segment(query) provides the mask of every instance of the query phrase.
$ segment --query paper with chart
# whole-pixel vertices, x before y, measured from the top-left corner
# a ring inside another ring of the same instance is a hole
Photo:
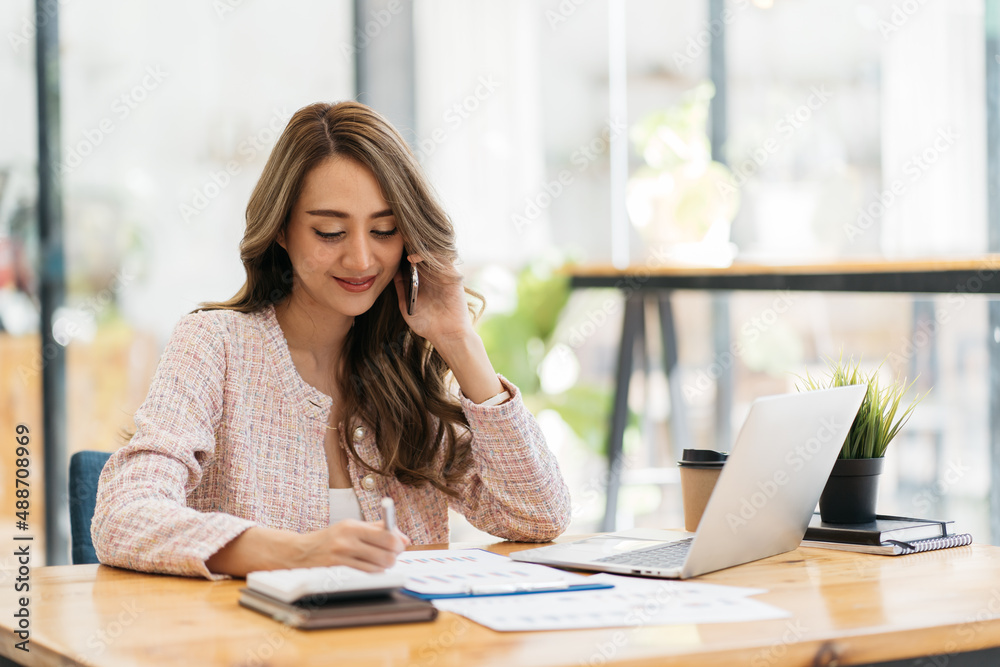
[[[386,572],[404,574],[407,578],[406,590],[433,597],[444,596],[492,595],[571,589],[581,587],[609,586],[605,583],[595,582],[589,577],[540,565],[516,562],[506,557],[478,549],[457,550],[430,550],[406,552],[397,557],[396,565]]]
[[[614,584],[614,588],[567,593],[555,592],[532,596],[531,605],[511,597],[494,597],[435,600],[433,604],[442,610],[459,614],[496,631],[556,630],[605,627],[732,622],[774,619],[788,617],[788,612],[755,600],[751,596],[766,591],[687,582],[647,579],[598,573],[589,579]]]

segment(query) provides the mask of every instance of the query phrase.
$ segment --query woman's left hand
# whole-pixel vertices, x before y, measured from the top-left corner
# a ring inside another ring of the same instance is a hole
[[[394,280],[400,310],[405,320],[414,333],[424,338],[437,348],[447,346],[450,342],[460,340],[474,333],[466,294],[461,274],[452,266],[448,274],[435,276],[432,282],[426,273],[420,273],[421,259],[419,255],[410,255],[407,259],[413,265],[418,267],[419,280],[418,293],[413,316],[407,314],[406,291],[405,281],[410,278],[405,275],[402,267],[397,271]]]

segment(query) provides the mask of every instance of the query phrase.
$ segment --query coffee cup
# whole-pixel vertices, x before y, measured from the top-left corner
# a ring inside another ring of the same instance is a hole
[[[678,463],[682,490],[685,524],[685,530],[695,532],[729,453],[700,449],[683,449],[681,459]]]

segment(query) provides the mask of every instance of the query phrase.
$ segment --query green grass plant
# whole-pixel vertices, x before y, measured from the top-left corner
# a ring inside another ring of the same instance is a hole
[[[884,385],[880,383],[879,374],[880,366],[867,375],[861,368],[861,363],[851,359],[844,363],[842,358],[835,360],[828,358],[828,377],[819,379],[811,377],[807,371],[805,377],[799,376],[802,383],[795,385],[799,392],[862,384],[867,386],[866,394],[838,457],[844,459],[879,458],[884,456],[888,446],[911,416],[915,407],[927,394],[917,395],[900,414],[900,407],[903,398],[913,386],[916,380],[907,384],[905,377],[900,381],[898,374],[894,381]]]

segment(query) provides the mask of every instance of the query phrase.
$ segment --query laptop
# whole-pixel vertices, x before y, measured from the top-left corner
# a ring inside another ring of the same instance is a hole
[[[790,551],[799,546],[830,473],[867,390],[866,385],[851,386],[763,397],[755,399],[704,511],[696,533],[651,529],[636,529],[592,537],[573,542],[519,551],[511,554],[512,560],[585,570],[676,579],[684,579]]]

